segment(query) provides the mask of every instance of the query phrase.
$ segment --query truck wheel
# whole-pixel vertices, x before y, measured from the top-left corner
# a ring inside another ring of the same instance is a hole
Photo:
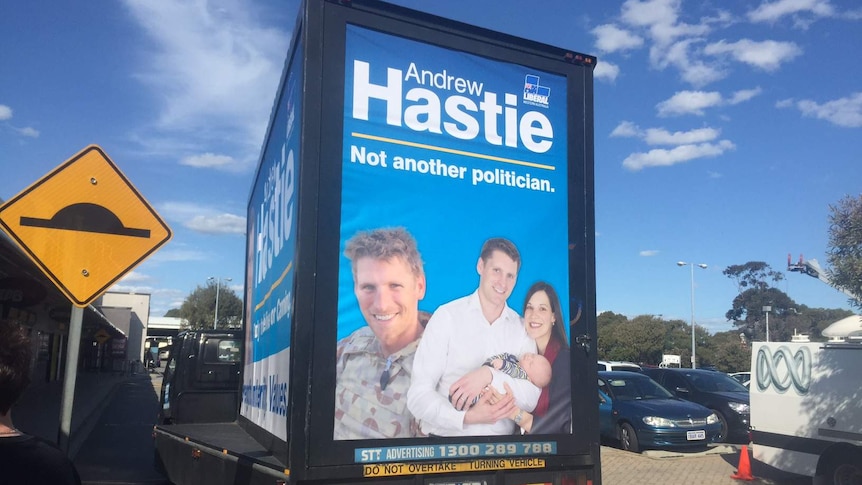
[[[620,427],[619,433],[620,439],[620,445],[623,450],[639,453],[640,451],[637,435],[631,425],[627,423],[623,423]]]
[[[845,449],[829,457],[823,468],[818,466],[819,471],[824,471],[815,478],[814,483],[825,485],[858,485],[862,484],[862,451],[856,450]]]
[[[718,417],[721,427],[719,434],[712,440],[716,443],[721,443],[727,441],[728,433],[728,427],[727,420],[723,414],[717,410],[712,409],[713,413]]]

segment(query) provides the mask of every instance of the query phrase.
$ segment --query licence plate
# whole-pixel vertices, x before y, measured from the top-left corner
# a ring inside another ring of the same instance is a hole
[[[688,431],[687,434],[687,440],[691,441],[696,440],[703,440],[706,438],[704,430],[695,430],[693,431]]]

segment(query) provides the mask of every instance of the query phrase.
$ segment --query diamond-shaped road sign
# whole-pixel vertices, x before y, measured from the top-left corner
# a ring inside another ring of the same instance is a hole
[[[97,298],[125,274],[148,257],[172,237],[171,230],[98,145],[90,145],[0,207],[0,225],[40,268],[75,305],[84,307]]]

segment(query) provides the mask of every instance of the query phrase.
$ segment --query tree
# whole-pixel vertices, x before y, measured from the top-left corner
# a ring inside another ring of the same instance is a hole
[[[845,197],[836,204],[830,206],[828,263],[830,267],[827,271],[830,280],[834,286],[853,295],[850,302],[855,308],[862,309],[862,194],[858,197]]]
[[[215,311],[217,288],[215,281],[208,281],[206,286],[197,286],[185,300],[179,310],[179,316],[187,321],[189,329],[213,329],[213,320],[215,316]],[[218,320],[216,328],[236,328],[241,325],[243,310],[242,302],[234,291],[222,284],[218,291]]]
[[[714,334],[706,341],[706,345],[698,352],[699,359],[703,365],[711,365],[724,372],[733,372],[749,370],[751,361],[751,348],[747,338],[743,340],[737,331],[728,331]]]
[[[779,282],[784,278],[783,274],[772,269],[767,263],[758,261],[751,261],[741,265],[732,265],[727,267],[722,273],[735,281],[739,292],[743,292],[746,289],[756,289],[763,290],[772,286],[767,282],[770,280],[775,283]]]
[[[797,312],[798,304],[782,291],[770,285],[770,281],[777,282],[783,280],[783,275],[770,267],[767,263],[754,261],[739,265],[728,266],[722,273],[736,282],[740,292],[733,300],[731,309],[726,312],[726,318],[734,323],[746,336],[750,340],[765,340],[766,330],[766,314],[762,308],[771,307],[769,314],[769,324],[770,340],[781,341],[790,341],[791,330],[787,323]]]
[[[165,313],[164,317],[166,317],[181,318],[180,309],[176,308],[172,308]]]

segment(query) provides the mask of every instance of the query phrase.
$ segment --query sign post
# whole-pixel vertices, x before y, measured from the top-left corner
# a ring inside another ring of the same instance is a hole
[[[68,453],[71,430],[71,418],[84,309],[124,275],[151,255],[172,237],[171,230],[99,146],[90,145],[1,206],[0,211],[0,226],[73,304],[71,315],[61,408],[61,419],[58,442],[61,449]]]
[[[69,334],[67,346],[67,359],[65,369],[61,402],[60,427],[58,433],[58,447],[68,454],[71,435],[71,422],[78,361],[84,308],[72,306]]]

